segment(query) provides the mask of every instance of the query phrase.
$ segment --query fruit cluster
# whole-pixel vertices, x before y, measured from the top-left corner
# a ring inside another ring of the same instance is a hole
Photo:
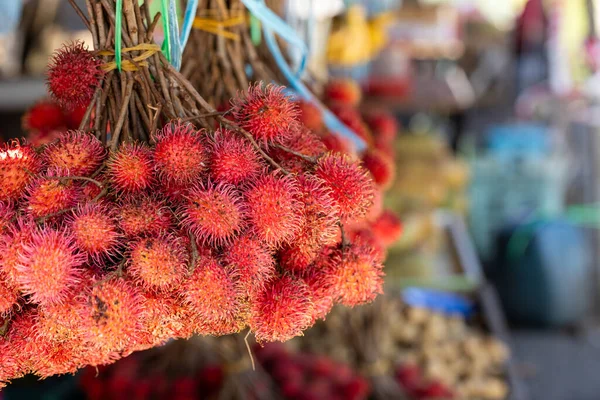
[[[193,334],[224,335],[249,327],[259,342],[285,341],[299,334],[328,313],[334,303],[352,306],[373,300],[382,290],[382,259],[385,250],[374,245],[391,230],[374,198],[379,189],[359,161],[344,153],[328,151],[321,138],[299,122],[298,109],[279,87],[256,85],[233,100],[228,115],[241,129],[228,130],[219,125],[215,131],[199,130],[192,124],[174,120],[151,134],[151,144],[127,142],[110,151],[95,136],[83,131],[66,131],[55,141],[40,148],[16,140],[0,147],[0,361],[0,384],[30,372],[42,377],[74,371],[83,366],[108,364],[135,351],[160,345],[171,338],[186,338]]]

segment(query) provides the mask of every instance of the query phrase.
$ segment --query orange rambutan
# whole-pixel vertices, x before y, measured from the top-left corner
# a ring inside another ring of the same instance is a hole
[[[83,341],[84,323],[82,315],[84,297],[79,293],[62,303],[50,304],[38,308],[38,314],[35,328],[36,336],[57,343],[63,343],[71,341]],[[84,291],[89,289],[84,287],[79,287]]]
[[[29,295],[32,302],[45,305],[64,301],[72,292],[73,287],[79,282],[80,269],[85,259],[83,255],[78,253],[72,236],[65,231],[58,231],[45,226],[33,231],[30,241],[23,245],[18,260],[16,267],[17,272],[16,283],[19,289],[25,294]]]
[[[245,192],[245,196],[248,209],[248,217],[251,233],[268,245],[272,246],[291,241],[296,235],[302,224],[302,205],[298,200],[300,194],[298,184],[294,178],[274,172],[269,174],[265,173],[252,184]]]
[[[189,315],[186,309],[180,305],[178,301],[169,293],[163,292],[150,291],[143,293],[143,300],[144,310],[141,319],[142,323],[141,328],[141,332],[137,340],[140,346],[148,348],[160,345],[172,338],[182,337],[186,338],[192,334],[187,329]],[[138,350],[142,350],[138,346]]]
[[[236,319],[239,308],[238,295],[231,272],[227,270],[214,257],[198,257],[192,275],[184,282],[182,290],[184,300],[198,320],[198,325],[208,333],[217,334],[227,334],[239,331],[242,327]]]
[[[96,282],[93,286],[87,300],[86,306],[82,311],[82,316],[84,320],[85,332],[88,340],[93,343],[105,353],[112,352],[119,352],[126,353],[134,347],[142,326],[143,306],[143,298],[141,292],[134,286],[122,278],[112,278]]]
[[[324,89],[324,98],[330,103],[334,103],[343,104],[348,106],[355,107],[360,103],[362,95],[362,90],[356,81],[351,79],[335,79],[328,82]]]
[[[263,291],[257,295],[251,305],[250,310],[249,326],[254,333],[258,342],[286,341],[301,334],[303,330],[309,327],[312,321],[313,306],[308,285],[301,279],[285,274],[269,282]]]
[[[214,184],[210,182],[199,184],[190,189],[185,196],[185,201],[180,209],[183,225],[198,238],[201,243],[221,245],[230,243],[244,227],[245,205],[241,196],[233,185],[225,184]]]
[[[395,165],[392,159],[382,152],[375,149],[370,149],[363,154],[362,159],[362,164],[371,174],[375,183],[383,189],[388,189],[393,183],[395,176]]]
[[[284,141],[290,133],[292,125],[297,122],[299,111],[296,104],[284,93],[283,87],[269,84],[265,86],[259,83],[249,88],[247,92],[241,93],[239,97],[232,100],[233,111],[232,114],[241,127],[249,131],[258,142],[266,146]]]
[[[34,149],[29,145],[21,144],[18,140],[13,140],[0,146],[0,183],[0,201],[17,200],[21,198],[24,194],[27,186],[41,170],[43,164]]]
[[[93,259],[98,261],[101,257],[111,255],[116,251],[121,239],[121,235],[119,231],[117,222],[114,211],[110,209],[108,205],[100,203],[88,203],[79,207],[66,219],[74,240],[78,248]]]
[[[390,246],[400,238],[403,229],[402,224],[398,216],[392,210],[385,210],[376,220],[371,223],[371,228],[375,236],[386,246]]]
[[[151,197],[146,195],[141,195],[134,197],[127,197],[121,201],[117,210],[117,218],[119,225],[123,232],[127,237],[131,237],[151,235],[156,235],[171,228],[173,224],[172,211],[166,206],[165,202],[155,197]]]
[[[374,188],[373,182],[367,171],[360,166],[358,162],[353,162],[348,156],[338,153],[329,153],[319,159],[315,171],[315,175],[325,181],[326,185],[330,188],[333,198],[339,206],[341,219],[348,220],[358,219],[364,217],[372,203]]]
[[[215,181],[237,185],[256,177],[261,171],[264,166],[264,163],[250,142],[228,130],[218,129],[215,133],[210,145],[209,166],[211,176]]]
[[[76,205],[81,193],[74,180],[67,179],[61,179],[56,176],[60,173],[53,170],[49,170],[46,177],[39,177],[28,185],[26,197],[26,210],[32,217],[37,218],[46,217],[68,209]]]
[[[69,131],[62,134],[57,140],[46,147],[43,154],[45,160],[48,166],[62,172],[63,175],[80,176],[89,176],[97,170],[104,160],[106,155],[106,150],[101,141],[91,134],[83,131]]]
[[[122,192],[129,193],[138,193],[150,187],[154,182],[152,152],[146,145],[127,143],[122,145],[111,155],[107,164],[107,174],[113,187]]]
[[[64,107],[68,109],[72,109],[78,106],[89,104],[93,97],[96,90],[99,85],[104,74],[101,68],[102,61],[98,58],[84,46],[83,42],[78,41],[64,46],[55,52],[48,68],[47,79],[47,83],[50,91],[55,99]]]
[[[305,126],[309,129],[314,132],[319,132],[324,128],[324,124],[321,111],[319,109],[314,103],[306,101],[298,101],[299,115],[299,121]]]
[[[157,237],[143,238],[129,245],[127,271],[147,289],[168,289],[173,287],[182,281],[185,276],[187,271],[188,256],[184,243],[177,237],[170,234],[163,234]]]
[[[377,255],[371,247],[357,243],[349,245],[343,245],[333,253],[331,265],[326,269],[331,276],[335,295],[341,303],[347,306],[353,306],[366,303],[372,301],[378,294],[383,293],[383,267]]]
[[[22,126],[24,130],[29,131],[47,132],[64,129],[66,126],[67,121],[61,107],[55,102],[49,99],[44,99],[37,102],[29,108],[22,118]]]
[[[232,244],[223,251],[222,262],[226,269],[230,270],[236,283],[246,292],[253,293],[264,288],[265,283],[275,275],[275,261],[272,250],[264,245],[258,240],[246,234],[244,234],[236,239]]]
[[[207,163],[206,146],[202,139],[204,132],[200,130],[196,130],[192,124],[180,123],[168,123],[162,130],[158,131],[154,134],[154,139],[156,143],[154,150],[154,166],[159,178],[163,181],[167,182],[172,181],[181,184],[191,184],[201,179]]]

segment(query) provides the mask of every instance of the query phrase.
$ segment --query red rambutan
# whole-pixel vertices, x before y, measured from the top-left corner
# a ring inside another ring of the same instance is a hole
[[[264,86],[259,83],[249,88],[247,92],[239,94],[241,95],[232,101],[233,111],[233,115],[240,126],[249,131],[257,141],[267,146],[274,143],[279,143],[285,140],[290,133],[290,128],[297,120],[299,112],[297,106],[283,91],[283,87],[272,85],[268,85]]]
[[[303,206],[303,224],[300,232],[297,238],[300,242],[308,244],[314,244],[318,247],[337,243],[339,228],[338,224],[339,220],[340,209],[333,193],[325,181],[313,175],[304,174],[297,177],[300,191],[299,194],[299,199]]]
[[[32,131],[28,132],[27,136],[27,140],[30,144],[36,148],[40,148],[45,145],[47,145],[55,141],[62,135],[63,135],[64,131],[60,130],[52,130],[50,131]]]
[[[245,292],[249,291],[253,293],[264,288],[265,283],[275,275],[275,261],[271,250],[256,239],[248,235],[242,235],[235,240],[232,244],[223,251],[222,261],[226,269],[231,270],[233,276],[236,282]]]
[[[78,129],[84,117],[87,110],[89,104],[85,104],[76,107],[72,110],[68,109],[63,111],[65,115],[67,127],[69,129]]]
[[[75,181],[68,179],[62,180],[57,177],[58,173],[52,170],[48,172],[47,177],[39,177],[28,185],[26,197],[26,210],[32,217],[37,218],[46,217],[70,208],[76,205],[80,195],[79,189],[76,185]]]
[[[215,181],[237,185],[247,181],[257,176],[263,168],[264,164],[261,158],[251,144],[246,139],[236,135],[229,131],[220,129],[215,132],[214,137],[210,145],[210,155],[209,159],[211,176]]]
[[[44,99],[39,101],[29,108],[26,113],[22,118],[22,125],[24,130],[28,131],[32,130],[42,132],[48,132],[56,130],[60,130],[66,127],[66,119],[61,107],[53,101],[48,99]]]
[[[358,110],[352,107],[347,106],[338,104],[331,107],[331,110],[340,120],[342,122],[362,139],[370,146],[373,142],[373,138],[372,134],[367,126],[364,122]]]
[[[19,254],[19,261],[16,267],[17,272],[16,281],[18,288],[24,293],[30,295],[30,300],[35,303],[44,304],[58,303],[64,301],[72,292],[73,287],[79,282],[80,268],[85,260],[81,254],[77,253],[73,238],[64,231],[58,231],[45,227],[33,231],[30,242],[22,246],[22,250]]]
[[[290,135],[282,144],[285,149],[281,148],[275,148],[270,152],[283,168],[294,173],[301,173],[311,166],[311,163],[305,158],[295,154],[297,153],[303,156],[315,159],[325,153],[327,149],[325,145],[320,138],[305,127],[299,124],[293,124]]]
[[[114,212],[105,204],[93,203],[88,203],[83,206],[78,207],[68,219],[68,223],[77,247],[97,261],[100,257],[111,255],[117,248],[121,238]]]
[[[371,228],[375,236],[378,237],[385,246],[390,246],[399,239],[402,233],[402,223],[396,214],[390,210],[386,210],[371,224]]]
[[[253,234],[268,245],[276,245],[291,241],[295,236],[300,228],[302,221],[302,205],[298,200],[300,194],[297,182],[289,176],[284,176],[276,173],[265,174],[256,180],[245,193],[248,210],[248,218],[251,225],[250,229]]]
[[[321,111],[319,109],[316,105],[310,102],[304,101],[298,101],[299,113],[299,121],[305,126],[309,129],[314,132],[319,132],[324,128],[324,124]]]
[[[13,140],[6,144],[0,146],[0,201],[15,200],[19,199],[25,192],[27,186],[41,170],[42,164],[34,149],[28,145],[22,145],[18,140]]]
[[[107,166],[108,175],[111,183],[117,190],[127,193],[138,193],[150,187],[153,183],[154,179],[152,155],[152,151],[144,145],[127,143],[120,146],[110,157]]]
[[[324,89],[324,96],[327,101],[331,103],[337,103],[355,107],[360,103],[362,95],[362,90],[356,81],[349,79],[336,79],[328,82]]]
[[[129,352],[136,344],[136,339],[140,332],[143,313],[143,298],[141,292],[133,285],[121,278],[113,278],[95,283],[88,297],[87,303],[82,313],[85,323],[85,333],[89,341],[94,343],[105,352]]]
[[[336,152],[345,153],[349,155],[354,155],[355,151],[352,144],[349,140],[331,132],[327,131],[322,135],[321,140],[327,149],[332,152]]]
[[[60,135],[58,140],[47,146],[44,152],[44,157],[48,166],[56,169],[60,171],[65,175],[78,176],[88,176],[95,172],[104,160],[106,154],[106,150],[102,143],[96,137],[89,133],[81,131],[70,131]]]
[[[203,243],[220,245],[230,243],[235,236],[241,231],[244,225],[245,206],[241,196],[233,185],[225,184],[214,184],[209,182],[205,184],[199,184],[190,189],[185,196],[185,202],[180,211],[183,225],[188,229]]]
[[[23,250],[24,246],[29,243],[32,234],[34,230],[35,225],[32,220],[19,218],[15,224],[9,225],[4,234],[0,236],[0,272],[4,273],[5,277],[10,285],[17,287],[17,281],[18,271],[17,267],[19,263],[19,255]]]
[[[10,322],[8,326],[8,330],[4,336],[0,336],[0,382],[4,382],[21,377],[26,374],[32,372],[36,356],[38,359],[43,356],[37,353],[38,346],[36,345],[37,339],[35,333],[35,326],[37,318],[37,311],[28,311],[16,315]]]
[[[8,282],[2,273],[0,273],[0,320],[5,317],[10,313],[17,301],[19,297],[19,291],[10,284]]]
[[[195,129],[193,125],[182,123],[169,123],[161,130],[156,132],[154,136],[156,143],[154,151],[154,155],[155,169],[160,179],[167,182],[171,181],[182,184],[191,184],[197,181],[201,178],[206,166],[206,147],[202,140],[203,132]]]
[[[289,271],[296,273],[301,273],[313,263],[319,254],[322,247],[310,242],[309,243],[295,239],[293,244],[284,247],[279,253],[279,260],[282,267]]]
[[[324,319],[333,307],[335,294],[334,287],[334,277],[326,266],[326,264],[331,262],[330,255],[331,250],[327,248],[321,252],[318,261],[302,273],[302,277],[310,289],[311,297],[313,304],[313,315],[312,313],[313,322],[319,319]]]
[[[72,109],[78,106],[89,104],[103,76],[103,70],[100,68],[102,61],[98,58],[84,46],[83,42],[78,41],[67,45],[55,52],[49,66],[47,76],[47,83],[50,91],[55,99],[63,106],[68,109]]]
[[[327,270],[332,275],[333,289],[337,299],[343,304],[347,306],[354,306],[372,301],[378,294],[383,293],[383,266],[380,262],[377,256],[371,247],[354,243],[356,244],[346,245],[334,252],[332,262]]]
[[[163,292],[152,292],[143,293],[143,301],[144,309],[141,320],[142,321],[141,332],[138,341],[140,345],[150,347],[159,345],[171,338],[182,337],[186,338],[191,335],[191,332],[187,332],[188,318],[187,311],[170,294]]]
[[[149,289],[168,289],[179,283],[185,277],[187,270],[188,255],[185,246],[178,237],[168,234],[164,234],[158,237],[144,238],[139,240],[131,245],[128,253],[128,272],[145,287]]]
[[[119,225],[123,232],[127,237],[131,237],[149,235],[156,235],[171,228],[173,224],[172,213],[165,203],[165,202],[153,197],[143,195],[141,196],[125,198],[117,209],[117,217]]]
[[[352,243],[360,244],[371,248],[373,254],[377,259],[382,261],[386,259],[387,255],[387,247],[384,243],[367,224],[361,223],[352,228],[347,229],[348,237]]]
[[[373,199],[372,204],[369,208],[367,212],[366,219],[368,221],[373,221],[377,219],[382,213],[384,208],[384,195],[383,191],[379,188],[375,188],[373,195]]]
[[[310,296],[310,290],[308,286],[303,280],[294,278],[288,275],[283,275],[268,283],[264,291],[260,292],[251,305],[249,324],[251,329],[254,333],[258,342],[285,341],[301,334],[303,330],[309,327],[312,321],[313,305]]]
[[[9,226],[16,214],[12,203],[8,201],[0,201],[0,235]]]
[[[363,166],[368,169],[375,183],[383,189],[385,190],[391,186],[394,180],[395,174],[395,165],[392,159],[383,153],[375,149],[371,149],[363,154],[362,161]]]
[[[358,219],[364,217],[372,203],[374,189],[373,182],[367,171],[362,168],[357,162],[352,162],[349,157],[338,153],[329,153],[318,160],[315,171],[315,175],[325,181],[326,185],[331,189],[333,198],[338,203],[340,211],[340,215],[342,219],[347,220]]]
[[[81,341],[84,330],[84,325],[82,316],[83,302],[84,296],[76,295],[63,303],[59,303],[47,305],[38,308],[38,316],[35,330],[37,336],[53,342],[58,342]],[[89,289],[82,287],[82,290]]]
[[[231,275],[214,257],[200,257],[196,260],[196,264],[192,274],[184,283],[182,291],[185,301],[199,321],[199,325],[209,333],[220,334],[234,333],[242,328],[236,318],[239,307],[238,294]]]
[[[362,117],[371,130],[375,138],[392,145],[400,129],[396,118],[392,115],[386,112],[380,111],[373,112],[370,112]]]

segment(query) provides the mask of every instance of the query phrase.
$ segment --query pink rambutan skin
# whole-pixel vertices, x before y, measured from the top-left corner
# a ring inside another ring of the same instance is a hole
[[[22,292],[29,295],[32,302],[40,304],[50,304],[63,302],[71,293],[71,289],[80,281],[81,267],[85,259],[76,249],[73,238],[65,231],[58,231],[48,227],[43,227],[33,231],[30,241],[23,245],[16,267],[16,284]]]
[[[237,239],[223,251],[222,262],[226,269],[229,269],[234,277],[234,281],[246,292],[251,296],[258,291],[262,290],[264,286],[275,274],[275,260],[273,256],[273,251],[258,240],[245,233]]]
[[[39,177],[28,185],[26,197],[26,210],[34,218],[46,217],[66,210],[76,205],[80,195],[79,189],[73,180],[62,180],[57,177],[58,173],[54,171],[49,171],[46,177]]]
[[[17,288],[17,282],[19,258],[24,246],[31,241],[31,237],[35,229],[35,224],[30,218],[18,218],[16,223],[9,225],[4,233],[0,235],[0,273],[3,273],[9,284]]]
[[[122,232],[128,237],[134,237],[156,235],[169,230],[173,225],[172,211],[166,205],[164,201],[158,198],[145,195],[134,197],[127,197],[122,200],[117,210],[117,219]]]
[[[245,195],[248,211],[248,217],[251,233],[268,245],[274,246],[291,241],[300,229],[302,221],[302,204],[298,201],[299,193],[298,185],[294,178],[276,173],[264,174],[259,178],[246,190]]]
[[[313,307],[309,288],[305,282],[300,279],[294,278],[288,275],[283,275],[269,283],[263,291],[257,295],[250,308],[249,326],[254,333],[258,342],[286,341],[298,335],[312,324]]]
[[[25,190],[29,183],[34,180],[37,173],[39,173],[42,167],[42,162],[30,145],[21,144],[18,140],[14,140],[0,146],[0,183],[0,201],[17,200],[25,194]]]
[[[214,184],[209,182],[199,184],[190,189],[185,196],[185,202],[180,209],[183,225],[203,243],[220,245],[230,243],[245,226],[245,220],[246,206],[241,195],[232,184]]]
[[[86,49],[82,41],[78,41],[67,45],[55,52],[48,68],[47,79],[47,83],[50,91],[55,99],[63,106],[68,109],[73,109],[80,106],[89,104],[104,74],[100,67],[102,62],[99,58],[96,58],[94,54]]]
[[[71,215],[65,219],[72,233],[74,241],[79,249],[90,256],[94,260],[99,261],[102,257],[112,255],[117,253],[120,240],[122,236],[118,229],[117,220],[113,211],[107,204],[99,203],[89,203],[79,206]]]
[[[128,143],[122,145],[111,155],[107,164],[108,175],[111,183],[116,189],[126,193],[138,193],[150,187],[154,184],[154,167],[152,157],[152,151],[147,147],[141,144],[132,144]]]
[[[274,147],[271,151],[274,158],[278,161],[282,168],[294,173],[300,174],[307,170],[312,166],[310,161],[305,158],[307,157],[316,159],[325,153],[327,149],[325,145],[320,138],[305,127],[299,124],[294,124],[290,129],[290,135],[282,144],[281,148]]]
[[[247,92],[243,93],[237,98],[232,101],[232,112],[235,119],[242,127],[251,133],[256,140],[266,146],[276,143],[280,143],[288,137],[292,125],[297,122],[299,111],[296,104],[287,97],[283,91],[283,87],[272,85],[262,86],[260,83],[250,87]]]
[[[104,160],[107,153],[105,148],[102,143],[96,137],[89,133],[81,131],[69,131],[64,133],[55,141],[47,146],[43,154],[46,164],[57,171],[62,172],[62,175],[79,176],[89,176],[97,170]]]
[[[218,129],[210,143],[209,168],[211,177],[218,182],[228,183],[238,185],[243,183],[258,176],[264,167],[264,163],[252,145],[245,139],[236,135],[230,131]]]
[[[207,161],[206,150],[206,146],[202,139],[204,132],[196,130],[193,125],[175,122],[166,125],[162,130],[157,132],[154,136],[156,143],[154,150],[154,158],[155,170],[159,178],[163,181],[172,181],[177,183],[192,184],[201,178],[206,168]]]
[[[339,153],[328,153],[319,159],[315,171],[315,175],[325,181],[328,187],[331,189],[333,197],[339,205],[341,218],[345,220],[350,220],[363,218],[371,205],[374,194],[374,187],[373,182],[367,171],[365,170],[356,162],[351,161],[348,157]]]
[[[171,234],[163,234],[158,237],[144,238],[137,241],[130,245],[128,253],[128,263],[127,268],[129,273],[145,287],[148,289],[168,289],[172,288],[183,280],[187,273],[188,257],[187,251],[181,239]]]

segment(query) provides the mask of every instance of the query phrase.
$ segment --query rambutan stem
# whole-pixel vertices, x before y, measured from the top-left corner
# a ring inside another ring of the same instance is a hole
[[[120,141],[120,136],[127,114],[129,102],[132,92],[134,81],[128,74],[128,80],[125,92],[124,98],[122,99],[121,108],[119,112],[119,117],[111,138],[111,146],[110,146],[113,151],[116,150]]]
[[[0,337],[4,337],[6,334],[7,333],[10,320],[10,319],[8,316],[4,321],[2,325],[0,327]]]
[[[62,184],[63,183],[68,180],[81,180],[89,182],[94,184],[100,188],[100,189],[104,189],[104,184],[92,178],[80,176],[46,176],[45,179],[50,180],[60,180]]]
[[[302,159],[310,163],[316,164],[317,160],[315,157],[308,156],[293,150],[285,146],[278,144],[274,144],[273,146],[282,150],[286,152]]]
[[[248,331],[244,338],[244,342],[249,355],[253,371],[256,371],[255,361],[253,356],[251,348],[248,341],[248,338],[251,333],[251,331],[249,328]]]
[[[98,97],[101,95],[102,91],[102,85],[99,85],[89,105],[86,110],[78,129],[81,130],[88,131],[89,125],[89,121],[91,117],[92,111],[95,108]]]
[[[190,274],[193,273],[194,269],[195,269],[199,254],[198,255],[198,250],[196,242],[196,237],[191,233],[189,233],[189,237],[192,251],[190,265]]]
[[[69,0],[70,5],[71,5],[86,26],[88,30],[92,31],[92,29],[89,21],[82,11],[79,7],[74,0]]]

